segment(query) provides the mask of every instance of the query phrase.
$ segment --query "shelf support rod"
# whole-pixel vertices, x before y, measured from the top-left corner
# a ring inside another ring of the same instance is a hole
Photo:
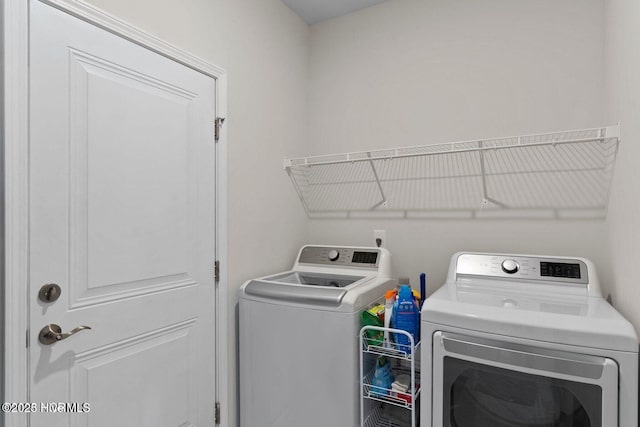
[[[381,205],[386,205],[387,200],[382,187],[379,177],[374,165],[373,161],[371,157],[371,153],[367,151],[367,156],[374,176],[379,190],[381,195],[382,199],[379,203],[375,204],[371,209],[372,211]]]
[[[483,141],[478,141],[480,160],[481,173],[482,177],[483,197],[483,204],[486,205],[490,202],[495,204],[503,208],[508,208],[508,206],[488,196],[487,187],[485,165],[485,151]]]
[[[286,171],[293,184],[300,201],[304,208],[307,215],[307,216],[311,216],[311,211],[303,195],[302,189],[300,187],[297,181],[294,177],[291,168],[289,167],[290,168],[286,168]]]

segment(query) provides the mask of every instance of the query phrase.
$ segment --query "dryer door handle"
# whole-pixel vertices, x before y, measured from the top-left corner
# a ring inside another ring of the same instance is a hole
[[[441,344],[447,352],[459,355],[465,355],[478,361],[485,362],[489,361],[499,364],[519,367],[534,370],[597,380],[602,378],[605,367],[613,361],[610,359],[594,356],[576,354],[553,350],[544,349],[509,343],[503,343],[480,339],[476,342],[467,339],[463,339],[449,334],[441,334]]]

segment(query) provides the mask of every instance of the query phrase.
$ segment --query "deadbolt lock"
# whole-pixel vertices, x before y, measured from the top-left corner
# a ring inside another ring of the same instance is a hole
[[[40,300],[48,303],[55,302],[60,297],[61,293],[61,289],[59,285],[52,283],[51,284],[47,284],[41,287],[38,295]]]

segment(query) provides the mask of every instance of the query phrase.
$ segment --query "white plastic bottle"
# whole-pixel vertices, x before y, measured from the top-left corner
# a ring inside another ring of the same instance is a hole
[[[385,297],[385,306],[384,327],[387,329],[391,327],[391,320],[393,311],[393,307],[396,299],[397,291],[396,289],[391,289],[386,292]],[[390,336],[388,330],[385,330],[384,335],[384,345],[387,347],[391,347],[390,340]]]

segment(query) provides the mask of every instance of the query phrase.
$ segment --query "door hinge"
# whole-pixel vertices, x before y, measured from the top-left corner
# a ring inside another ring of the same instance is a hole
[[[220,138],[220,130],[226,118],[218,117],[215,119],[215,125],[214,123],[215,129],[215,141],[218,142]]]
[[[217,402],[215,404],[215,424],[218,425],[219,425],[221,421],[220,408],[220,404],[221,403]]]
[[[217,259],[214,263],[214,276],[216,284],[220,279],[220,263]]]

